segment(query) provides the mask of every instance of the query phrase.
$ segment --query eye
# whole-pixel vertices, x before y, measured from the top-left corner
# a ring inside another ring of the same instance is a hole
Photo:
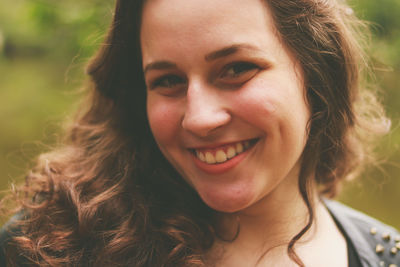
[[[170,88],[184,84],[185,86],[186,82],[185,79],[179,76],[175,75],[164,75],[159,78],[155,79],[151,84],[149,88],[154,89],[158,87],[166,88]]]
[[[260,67],[255,64],[247,62],[236,62],[231,64],[230,64],[224,68],[219,78],[224,82],[231,83],[243,83],[247,81],[257,74],[260,69]]]
[[[149,85],[150,90],[157,90],[160,94],[168,96],[172,96],[177,94],[186,88],[187,84],[187,83],[186,79],[178,75],[174,75],[168,74],[157,78],[152,82],[151,81],[150,86]]]

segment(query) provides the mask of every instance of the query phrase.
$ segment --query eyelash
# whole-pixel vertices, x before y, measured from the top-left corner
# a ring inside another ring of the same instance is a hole
[[[243,83],[247,81],[253,77],[261,68],[257,65],[253,63],[240,61],[238,62],[234,62],[227,65],[223,68],[220,74],[217,78],[217,80],[222,80],[222,82],[231,83]],[[186,85],[187,83],[186,79],[178,75],[174,74],[166,74],[154,80],[150,85],[150,89],[154,89],[159,87],[166,89],[172,89],[179,85]],[[235,72],[235,68],[239,68],[239,72]],[[249,74],[249,76],[244,76],[245,74]],[[235,73],[228,73],[232,71]]]
[[[186,83],[185,79],[180,77],[181,76],[168,74],[158,78],[151,83],[150,88],[153,89],[157,87],[171,88],[179,83],[186,84]],[[170,85],[166,86],[165,82],[168,82],[169,84]],[[171,82],[172,80],[172,84]]]
[[[256,71],[260,70],[260,67],[253,63],[247,62],[235,62],[230,64],[224,68],[221,75],[219,76],[222,78],[228,77],[229,78],[238,78],[243,74],[250,72],[248,71],[258,70]],[[232,70],[236,67],[239,67],[239,73],[230,74],[226,75],[228,71]]]

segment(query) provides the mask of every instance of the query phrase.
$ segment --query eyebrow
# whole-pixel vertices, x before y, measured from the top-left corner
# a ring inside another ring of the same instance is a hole
[[[256,47],[249,44],[233,44],[235,45],[228,46],[214,52],[212,52],[206,55],[205,58],[206,61],[211,61],[234,54],[240,51],[241,50],[247,50],[259,52],[262,52],[262,50]]]
[[[149,64],[145,66],[144,71],[143,69],[144,74],[150,70],[161,70],[168,69],[177,68],[177,65],[174,63],[167,61],[158,61],[150,63]]]
[[[242,50],[247,50],[259,52],[263,52],[262,50],[256,47],[249,44],[236,44],[229,46],[210,53],[205,56],[205,60],[208,61],[213,61],[220,58],[226,57],[230,55],[234,54]],[[157,61],[147,64],[143,70],[144,74],[150,70],[163,70],[168,69],[177,68],[176,64],[169,61],[168,61],[162,60],[164,61]]]

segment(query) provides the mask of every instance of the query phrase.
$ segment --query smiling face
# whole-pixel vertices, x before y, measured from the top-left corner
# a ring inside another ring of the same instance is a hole
[[[152,132],[161,151],[187,182],[195,189],[206,204],[217,210],[227,212],[241,211],[273,196],[286,195],[297,189],[298,172],[301,164],[301,155],[307,139],[306,127],[310,114],[305,100],[301,70],[295,60],[282,44],[276,33],[270,13],[261,0],[190,0],[148,0],[144,7],[141,30],[141,45],[147,92],[147,113]]]

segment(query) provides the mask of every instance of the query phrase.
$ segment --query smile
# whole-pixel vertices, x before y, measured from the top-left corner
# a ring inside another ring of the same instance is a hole
[[[218,164],[226,162],[244,152],[254,145],[257,141],[257,138],[252,140],[248,140],[232,143],[214,148],[194,149],[193,150],[194,155],[201,161],[208,164]]]

